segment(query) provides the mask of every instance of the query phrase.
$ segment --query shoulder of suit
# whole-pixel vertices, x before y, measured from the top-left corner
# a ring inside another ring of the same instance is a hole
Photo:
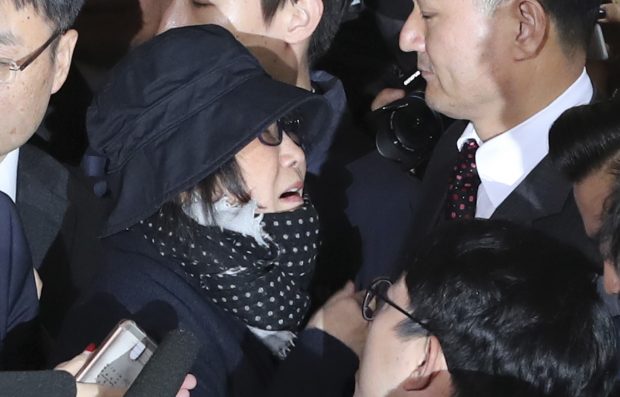
[[[20,152],[18,166],[18,190],[26,188],[32,188],[37,185],[51,191],[57,195],[66,198],[67,194],[66,191],[70,176],[69,171],[60,163],[47,153],[33,145],[27,143],[20,148]]]

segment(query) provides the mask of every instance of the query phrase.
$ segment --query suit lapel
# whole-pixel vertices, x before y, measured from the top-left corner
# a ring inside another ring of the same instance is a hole
[[[449,180],[458,157],[457,142],[458,138],[462,135],[463,131],[468,124],[466,121],[456,121],[445,133],[434,150],[434,154],[425,174],[423,182],[424,199],[418,214],[418,218],[421,225],[424,225],[424,232],[426,233],[445,220],[444,212],[445,212],[447,192]]]
[[[561,212],[572,189],[572,185],[560,173],[553,165],[547,155],[530,173],[493,213],[491,219],[502,219],[514,221],[523,224],[530,224],[539,219]]]
[[[39,267],[49,249],[59,233],[68,206],[67,189],[69,176],[64,167],[40,150],[30,145],[24,145],[20,150],[20,156],[18,166],[17,191],[17,205],[31,250],[35,267]]]

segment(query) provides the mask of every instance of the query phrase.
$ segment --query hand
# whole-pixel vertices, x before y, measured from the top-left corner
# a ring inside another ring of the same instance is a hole
[[[90,350],[85,350],[80,354],[68,361],[62,363],[58,365],[53,369],[58,370],[62,370],[68,372],[75,377],[78,371],[80,370],[92,353]]]
[[[185,379],[179,391],[176,396],[177,397],[190,397],[191,393],[189,392],[195,388],[197,384],[197,380],[194,375],[190,374],[186,375]]]
[[[379,93],[371,103],[371,110],[374,111],[383,107],[395,101],[405,97],[405,91],[401,89],[390,88],[386,88],[379,92]]]
[[[76,382],[77,393],[75,397],[122,397],[126,391],[125,389],[117,389],[95,384],[88,384]],[[54,370],[60,370],[68,372],[74,377],[80,369],[85,364],[92,352],[86,350],[72,359],[58,365]]]
[[[123,389],[112,388],[96,384],[89,384],[76,382],[77,389],[77,393],[76,397],[122,397],[127,390]],[[87,350],[70,360],[60,364],[54,369],[68,372],[72,375],[75,376],[79,370],[86,362],[89,357],[92,353]],[[197,381],[194,375],[187,374],[176,396],[177,397],[190,397],[190,392],[197,386]]]
[[[602,4],[600,8],[605,10],[606,17],[599,19],[599,22],[608,23],[616,23],[620,22],[620,4],[615,2],[613,3]]]
[[[313,315],[306,328],[316,328],[322,330],[341,341],[351,349],[360,357],[365,343],[368,325],[367,321],[363,319],[361,312],[361,295],[355,293],[355,286],[350,280],[341,290],[337,292]]]

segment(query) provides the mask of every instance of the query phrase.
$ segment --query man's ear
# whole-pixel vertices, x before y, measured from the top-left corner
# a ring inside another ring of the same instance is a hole
[[[550,26],[550,19],[542,5],[538,0],[516,0],[510,5],[512,13],[519,25],[518,31],[514,40],[513,53],[515,60],[523,60],[530,59],[538,55],[543,48],[548,38]]]
[[[401,385],[406,392],[426,389],[430,384],[435,374],[439,373],[441,371],[447,371],[447,365],[439,341],[436,337],[431,335],[428,338],[426,349],[425,359],[417,365],[417,367],[413,369],[409,377]]]
[[[54,79],[52,87],[52,94],[57,92],[63,85],[67,77],[71,64],[73,54],[78,37],[78,33],[76,30],[70,29],[57,40],[59,40],[54,61]]]
[[[333,1],[331,0],[292,0],[287,7],[287,29],[285,33],[285,41],[290,44],[298,44],[303,42],[309,40],[317,28],[323,15],[324,8],[323,1]]]

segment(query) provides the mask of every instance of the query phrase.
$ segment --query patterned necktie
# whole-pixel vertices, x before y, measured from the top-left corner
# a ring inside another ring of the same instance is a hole
[[[475,154],[479,146],[474,139],[469,139],[464,144],[459,154],[457,162],[453,169],[453,173],[450,179],[448,190],[446,217],[449,220],[466,219],[473,219],[475,215],[478,188],[480,181],[476,166]]]

